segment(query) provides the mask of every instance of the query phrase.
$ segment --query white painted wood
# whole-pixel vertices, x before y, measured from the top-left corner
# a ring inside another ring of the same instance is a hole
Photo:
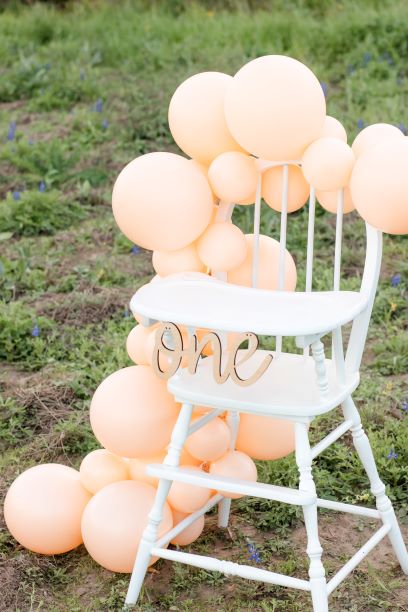
[[[152,550],[152,554],[156,556],[174,561],[183,563],[211,571],[217,571],[227,575],[240,577],[272,584],[294,588],[307,591],[310,590],[308,581],[299,579],[250,566],[217,559],[211,557],[155,547]]]
[[[343,219],[344,197],[344,190],[340,189],[337,194],[337,204],[336,225],[335,248],[334,270],[333,285],[333,290],[338,291],[340,290],[341,263],[342,243]]]
[[[231,436],[230,443],[230,449],[234,451],[238,432],[240,417],[238,412],[233,412],[229,411],[227,417],[227,422],[230,432]],[[218,518],[218,527],[223,528],[227,528],[228,526],[232,499],[226,497],[221,501],[219,505]]]
[[[305,491],[301,491],[285,487],[257,482],[253,482],[225,477],[212,475],[208,473],[189,469],[186,467],[180,468],[168,466],[161,464],[151,464],[146,469],[147,475],[168,480],[189,483],[197,486],[234,493],[278,501],[295,505],[308,505],[313,503],[317,500],[315,494]]]
[[[322,508],[349,513],[375,519],[381,519],[379,511],[371,508],[368,508],[356,505],[343,503],[331,500],[326,500],[321,498],[317,498],[317,506]]]
[[[252,288],[258,288],[259,260],[260,225],[261,205],[261,194],[262,176],[259,172],[256,191],[256,196],[254,210],[254,227],[253,231],[254,237],[253,243],[252,264]]]
[[[215,409],[199,418],[190,425],[188,432],[188,436],[197,431],[202,427],[224,412],[224,410],[220,409]]]
[[[324,346],[322,342],[319,340],[311,344],[313,358],[315,363],[315,369],[317,377],[317,384],[322,398],[326,398],[329,393],[329,381],[327,375],[325,360]]]
[[[308,223],[307,246],[306,271],[306,282],[305,291],[308,292],[312,291],[313,275],[313,264],[314,242],[315,213],[316,202],[315,189],[312,185],[310,192],[308,211]],[[305,355],[309,355],[310,351],[310,346],[305,346],[303,350]]]
[[[313,459],[326,449],[345,433],[350,429],[353,423],[352,420],[346,420],[337,427],[311,449],[311,454]]]
[[[369,553],[390,531],[390,525],[383,525],[353,556],[333,577],[328,583],[327,586],[328,593],[331,594],[339,585],[357,566]]]

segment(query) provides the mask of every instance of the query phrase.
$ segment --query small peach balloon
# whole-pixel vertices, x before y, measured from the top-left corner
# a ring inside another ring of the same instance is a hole
[[[246,413],[241,415],[236,446],[237,449],[247,454],[254,459],[261,460],[273,460],[281,458],[291,453],[295,449],[294,428],[293,422],[289,421],[276,419],[266,416],[260,416]]]
[[[347,134],[345,129],[343,125],[335,118],[330,116],[326,116],[323,130],[322,137],[331,137],[336,138],[346,143],[347,143]]]
[[[350,185],[351,196],[358,212],[365,221],[380,230],[391,234],[408,234],[408,138],[390,140],[367,150],[359,157],[353,170]]]
[[[279,284],[279,242],[268,236],[260,235],[259,248],[258,288],[276,290]],[[252,262],[254,242],[254,236],[251,234],[246,236],[248,248],[247,256],[242,264],[228,273],[228,282],[249,287],[252,286]],[[297,276],[295,262],[290,254],[286,249],[285,264],[285,274],[284,289],[288,291],[295,291]]]
[[[93,431],[100,444],[114,454],[128,458],[148,456],[161,451],[169,442],[171,433],[177,419],[179,408],[168,391],[165,380],[157,378],[150,366],[140,365],[127,367],[119,370],[110,375],[99,385],[92,399],[90,410],[90,420]]]
[[[240,152],[233,151],[223,153],[216,158],[209,167],[208,176],[210,184],[213,190],[220,199],[227,202],[238,203],[252,197],[257,188],[258,176],[258,171],[255,158]]]
[[[141,537],[156,495],[156,489],[145,483],[128,480],[110,484],[97,492],[88,504],[83,514],[82,521],[82,533],[85,547],[93,559],[103,567],[113,572],[128,573],[132,571]],[[173,521],[170,507],[165,503],[163,509],[163,518],[159,525],[158,532],[158,537],[162,536],[172,528]],[[152,557],[150,564],[154,563],[156,559]]]
[[[257,469],[252,459],[246,454],[238,450],[229,450],[226,454],[216,461],[211,463],[209,471],[210,475],[221,476],[231,478],[256,482],[257,478]],[[233,493],[222,491],[218,491],[223,495],[232,499],[237,499],[243,496],[237,493]]]
[[[213,196],[208,182],[200,170],[180,155],[164,152],[156,152],[143,155],[130,162],[120,173],[113,188],[112,201],[113,212],[116,222],[123,233],[135,243],[150,250],[168,251],[181,249],[195,241],[202,233],[210,222],[213,210]]]
[[[167,500],[173,510],[189,514],[194,512],[201,508],[211,498],[211,489],[181,482],[174,481],[171,486]],[[182,468],[194,471],[201,472],[200,467],[190,466],[179,466]]]
[[[158,478],[147,475],[147,466],[150,464],[162,464],[167,454],[167,450],[163,450],[162,452],[150,457],[136,458],[129,459],[129,475],[131,479],[147,483],[156,487],[158,483]],[[180,459],[180,464],[185,465],[199,465],[200,461],[194,458],[183,448]]]
[[[333,191],[345,186],[349,183],[351,172],[355,161],[355,157],[351,147],[339,139],[331,137],[322,137],[311,144],[304,153],[302,160],[302,170],[305,177],[309,184],[322,191]]]
[[[367,150],[377,145],[387,141],[396,139],[400,140],[404,138],[404,134],[400,129],[393,125],[384,123],[378,123],[369,126],[360,131],[356,137],[352,145],[352,149],[356,158],[360,157]]]
[[[170,101],[168,117],[170,130],[174,139],[180,148],[191,157],[204,164],[209,165],[217,156],[226,151],[242,150],[232,136],[227,126],[224,113],[224,102],[227,86],[233,80],[230,75],[217,72],[204,72],[192,76],[186,80],[177,88]]]
[[[208,173],[209,167],[206,165],[194,159],[190,159],[189,162],[195,166],[199,170],[208,181]],[[214,205],[218,204],[218,198],[214,192],[212,192]]]
[[[205,266],[198,256],[197,249],[195,244],[191,244],[181,249],[173,251],[153,251],[152,263],[156,273],[162,277],[172,274],[187,271],[205,272]]]
[[[310,186],[305,179],[301,170],[298,166],[289,165],[288,170],[288,203],[287,212],[294,212],[302,207],[308,199],[310,190]],[[283,174],[283,167],[273,167],[263,173],[262,180],[262,196],[267,204],[273,209],[280,212],[282,208]]]
[[[34,552],[47,555],[53,555],[67,552],[75,548],[82,543],[81,526],[81,517],[85,507],[91,498],[91,494],[82,486],[79,472],[70,467],[57,464],[43,464],[30,468],[18,476],[9,489],[6,496],[4,506],[4,515],[7,528],[16,540],[24,547]]]
[[[147,339],[152,331],[152,327],[146,327],[140,324],[131,330],[126,341],[126,347],[128,355],[133,362],[139,365],[145,365],[149,363],[145,352]]]
[[[80,475],[81,483],[90,493],[94,494],[105,486],[114,482],[129,479],[128,467],[125,461],[120,457],[114,455],[105,449],[97,449],[88,454],[83,460],[80,466]]]
[[[185,444],[187,451],[194,457],[202,461],[213,461],[225,454],[230,444],[231,436],[229,428],[225,422],[220,417],[216,417],[188,437]]]
[[[204,514],[195,521],[174,538],[171,541],[172,544],[180,546],[185,546],[190,544],[197,540],[201,534],[204,528],[205,523]],[[172,511],[173,517],[173,525],[175,526],[185,519],[189,514],[182,513],[174,510]]]
[[[211,224],[202,235],[197,242],[197,249],[199,257],[210,269],[218,271],[227,271],[237,267],[244,261],[247,253],[247,246],[244,233],[235,225],[227,222]]]
[[[336,214],[337,212],[338,191],[316,191],[316,197],[321,206],[330,212]],[[348,213],[355,209],[355,207],[351,198],[350,189],[347,185],[344,190],[343,213]]]
[[[266,160],[290,160],[299,159],[307,146],[321,136],[326,114],[326,106],[322,87],[313,72],[299,61],[289,57],[278,55],[269,55],[252,60],[245,65],[236,73],[228,87],[225,100],[225,115],[228,126],[233,136],[246,151]]]

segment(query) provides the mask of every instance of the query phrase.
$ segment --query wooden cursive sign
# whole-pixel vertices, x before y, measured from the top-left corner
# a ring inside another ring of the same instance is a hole
[[[160,324],[156,332],[152,366],[157,376],[164,379],[170,378],[180,367],[183,357],[187,357],[188,369],[191,374],[196,374],[198,362],[205,348],[210,344],[213,354],[213,373],[215,381],[219,384],[224,384],[229,377],[237,384],[243,386],[248,386],[256,382],[266,371],[273,359],[272,355],[268,354],[253,375],[244,380],[237,372],[237,367],[248,361],[258,348],[259,344],[258,338],[254,333],[248,332],[238,335],[228,355],[225,364],[223,359],[222,343],[217,333],[210,331],[199,340],[194,333],[191,338],[188,347],[184,347],[183,339],[180,329],[173,323],[166,322]],[[239,347],[245,342],[249,342],[247,349],[240,351],[238,360]],[[166,370],[162,369],[161,362],[162,355],[167,362]]]

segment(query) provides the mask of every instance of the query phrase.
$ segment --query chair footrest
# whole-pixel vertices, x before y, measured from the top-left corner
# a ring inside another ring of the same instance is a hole
[[[244,480],[238,480],[226,477],[212,475],[207,473],[189,469],[169,466],[162,464],[151,464],[147,466],[147,475],[173,481],[183,482],[201,487],[213,489],[230,493],[236,493],[261,498],[268,499],[299,506],[309,505],[316,502],[316,494],[285,487],[256,482],[251,482]]]

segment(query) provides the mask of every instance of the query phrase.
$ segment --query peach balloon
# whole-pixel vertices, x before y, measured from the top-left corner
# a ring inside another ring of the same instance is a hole
[[[308,199],[310,190],[310,186],[305,179],[301,170],[298,166],[289,165],[288,170],[288,212],[290,213],[299,209],[305,204]],[[280,212],[282,208],[283,172],[283,167],[273,167],[263,173],[262,180],[262,196],[267,204],[273,209]]]
[[[309,184],[322,191],[333,191],[345,186],[349,183],[351,172],[355,161],[355,157],[351,148],[344,142],[336,138],[330,137],[322,137],[311,144],[304,153],[302,160],[302,170],[305,177]]]
[[[337,205],[338,191],[316,191],[316,197],[322,207],[328,211],[335,214],[337,213]],[[351,198],[350,189],[347,185],[344,190],[343,213],[348,213],[355,209],[355,207]]]
[[[224,102],[227,86],[233,80],[230,75],[217,72],[204,72],[192,76],[182,83],[176,90],[170,102],[168,117],[170,130],[175,141],[184,152],[199,162],[208,165],[219,155],[225,151],[242,150],[232,136],[227,126],[224,113]]]
[[[274,290],[278,288],[279,274],[279,242],[268,236],[260,235],[259,248],[259,263],[258,288]],[[252,286],[252,263],[254,238],[252,234],[246,235],[248,249],[247,256],[241,265],[228,273],[228,282],[249,287]],[[290,253],[286,249],[285,266],[285,276],[284,289],[288,291],[295,291],[297,276],[295,263]]]
[[[220,199],[227,202],[238,203],[251,199],[253,195],[256,191],[258,179],[258,171],[255,159],[243,153],[234,151],[223,153],[216,158],[209,167],[208,176],[210,184],[214,192]]]
[[[241,68],[236,74],[228,87],[225,102],[225,114],[228,126],[232,134],[239,144],[250,153],[267,160],[288,160],[299,159],[307,146],[322,135],[326,113],[326,106],[322,87],[312,71],[299,61],[289,57],[278,55],[269,55],[252,60]]]
[[[114,572],[131,573],[143,531],[147,523],[149,513],[154,502],[156,490],[148,484],[130,480],[110,484],[97,492],[88,504],[83,514],[82,521],[82,533],[85,547],[93,559],[104,568]],[[174,524],[170,507],[165,502],[163,510],[163,518],[159,525],[158,533],[160,537],[169,531]],[[152,558],[150,565],[157,560]]]
[[[127,367],[119,370],[110,375],[99,385],[92,399],[90,410],[90,420],[93,431],[100,444],[114,454],[128,458],[148,456],[161,451],[169,442],[171,433],[178,415],[179,408],[167,389],[166,381],[157,377],[150,366],[140,365]]]
[[[331,137],[336,138],[346,143],[347,143],[347,134],[345,129],[343,125],[335,118],[330,116],[326,116],[322,136],[325,137]]]
[[[241,415],[236,446],[237,449],[247,454],[254,459],[261,460],[273,460],[281,458],[291,453],[295,449],[294,424],[289,421],[276,419],[266,416],[260,416],[246,413]]]
[[[209,167],[206,165],[194,159],[190,159],[189,162],[194,165],[197,169],[199,169],[206,179],[208,180],[208,171]],[[218,201],[218,199],[215,193],[213,192],[212,191],[213,199],[213,204],[216,205]]]
[[[199,257],[210,269],[218,271],[228,271],[242,264],[247,254],[247,244],[243,232],[235,225],[229,222],[213,223],[209,226],[197,242],[197,249]]]
[[[408,234],[408,138],[390,140],[368,150],[358,158],[352,174],[350,185],[351,196],[358,212],[366,222],[380,230],[392,234]]]
[[[191,435],[186,439],[185,447],[192,456],[202,461],[213,461],[219,458],[228,450],[231,439],[231,434],[228,426],[221,418],[216,417]]]
[[[174,538],[171,541],[172,544],[180,546],[185,546],[190,544],[197,540],[201,534],[204,528],[205,523],[204,514],[195,521]],[[173,523],[175,527],[178,524],[190,514],[181,513],[174,510],[172,511],[173,517]]]
[[[393,125],[384,123],[378,123],[369,126],[360,131],[356,137],[352,145],[352,149],[356,157],[360,157],[363,153],[372,147],[387,141],[397,139],[399,140],[404,138],[404,134],[400,129]]]
[[[181,249],[195,241],[205,229],[211,220],[213,209],[213,196],[208,182],[200,170],[183,157],[172,153],[156,152],[143,155],[130,162],[120,173],[113,188],[112,201],[113,212],[116,222],[123,233],[135,243],[147,249],[168,251]]]
[[[105,486],[114,482],[129,479],[128,467],[124,459],[115,455],[104,449],[98,449],[91,452],[82,460],[79,471],[81,483],[90,493],[94,494]]]
[[[179,250],[171,251],[153,251],[152,263],[156,273],[162,277],[172,274],[187,271],[205,272],[205,266],[198,256],[197,249],[195,244],[191,244]]]
[[[131,330],[127,338],[126,345],[127,352],[131,360],[138,365],[145,365],[149,363],[145,351],[147,339],[152,331],[152,327],[146,327],[140,324]]]
[[[189,514],[194,512],[201,508],[210,498],[212,493],[210,489],[190,484],[174,481],[171,486],[167,500],[173,510]],[[191,466],[179,466],[182,468],[198,472],[202,472],[199,467]]]
[[[257,479],[257,469],[252,459],[246,454],[238,450],[229,450],[226,454],[216,461],[211,463],[209,471],[211,475],[219,476],[255,482]],[[222,491],[218,491],[223,495],[232,499],[237,499],[243,496],[237,493],[233,493]]]
[[[146,471],[148,464],[162,464],[167,454],[167,450],[163,450],[162,452],[150,457],[136,458],[129,459],[129,475],[131,479],[147,483],[156,487],[158,483],[158,478],[149,476]],[[199,465],[200,461],[193,458],[184,448],[181,453],[180,462],[183,465]]]
[[[81,517],[86,505],[91,498],[91,494],[82,486],[79,472],[70,467],[57,464],[43,464],[28,469],[17,477],[8,490],[4,504],[4,516],[7,527],[14,538],[24,547],[34,552],[47,555],[53,555],[67,552],[75,548],[82,543],[81,526]]]

